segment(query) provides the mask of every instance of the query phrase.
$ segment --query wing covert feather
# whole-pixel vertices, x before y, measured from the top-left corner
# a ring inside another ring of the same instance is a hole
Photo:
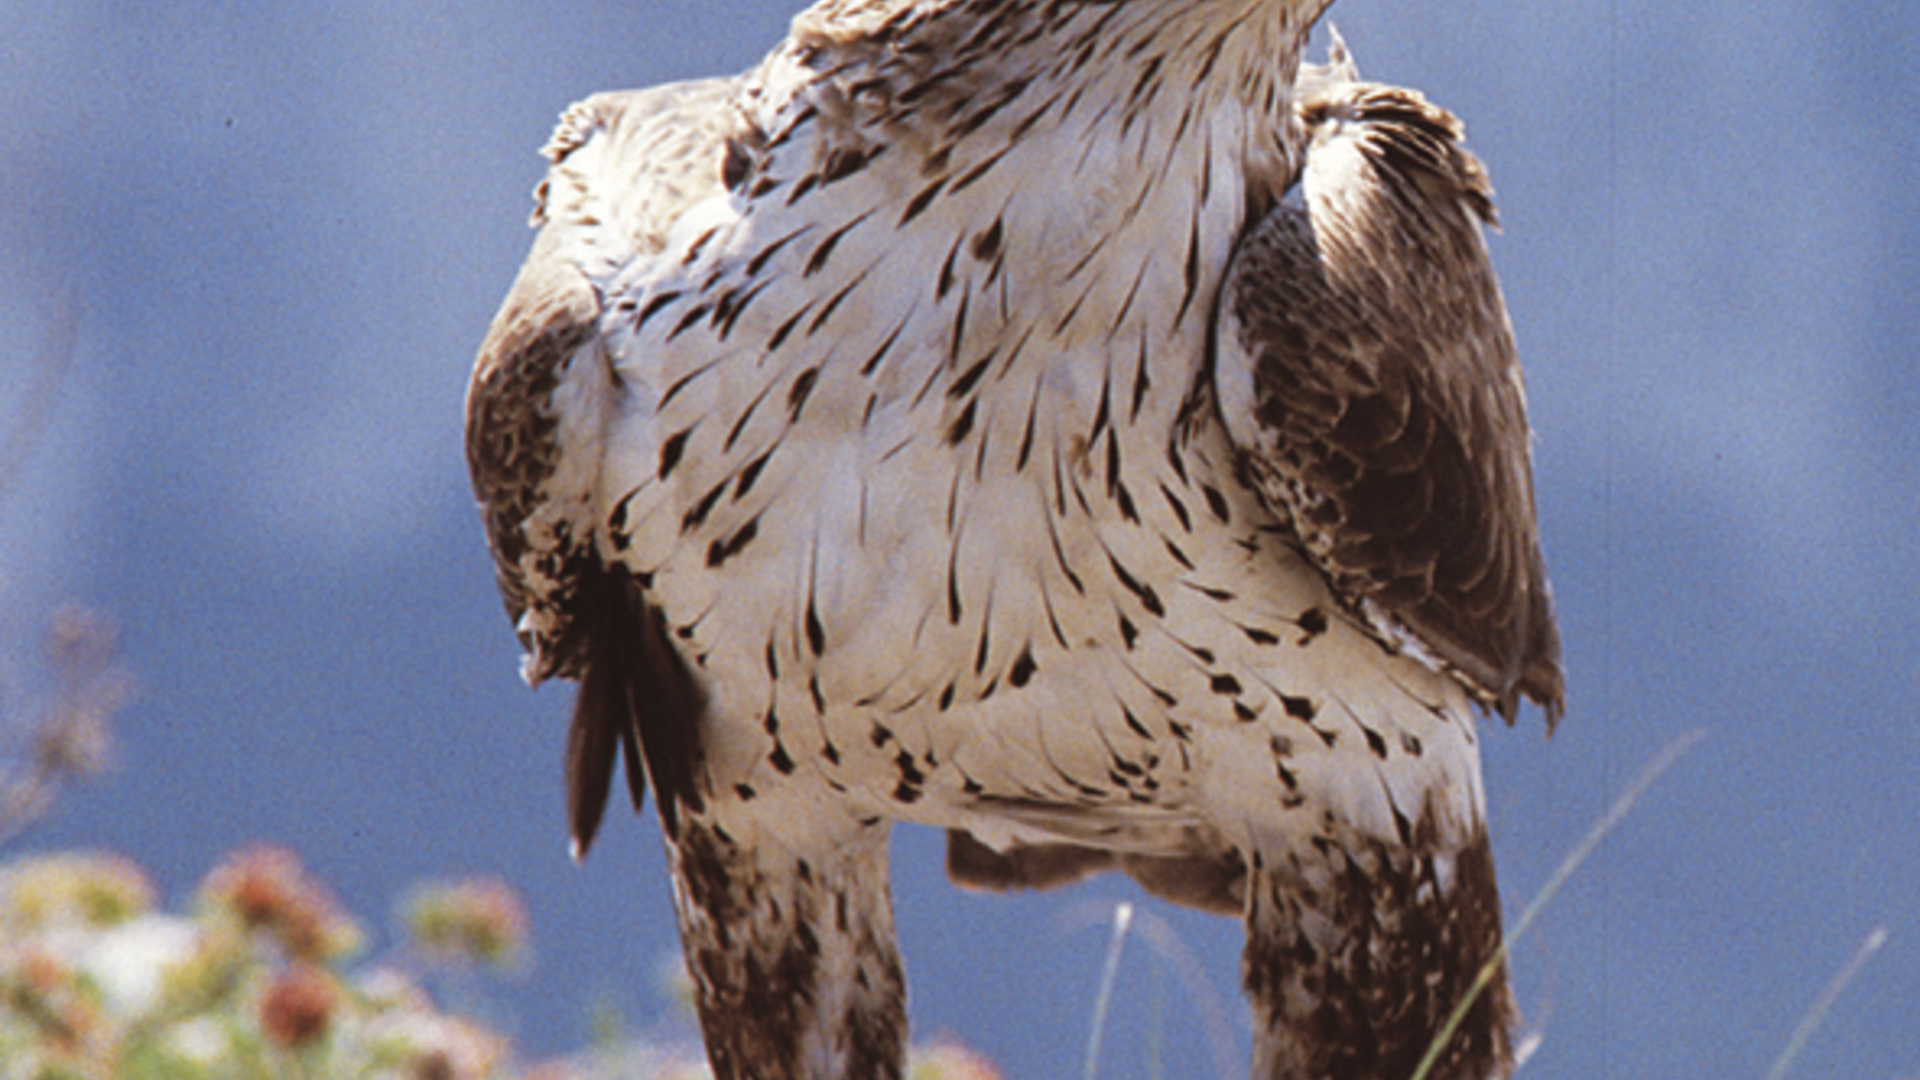
[[[1412,91],[1340,79],[1315,84],[1309,75],[1298,106],[1309,144],[1298,191],[1253,226],[1236,252],[1222,298],[1215,370],[1223,416],[1252,478],[1345,600],[1388,640],[1423,648],[1510,720],[1523,694],[1556,719],[1565,702],[1558,637],[1535,517],[1524,390],[1508,318],[1479,228],[1494,220],[1490,189],[1479,161],[1461,147],[1459,121]]]

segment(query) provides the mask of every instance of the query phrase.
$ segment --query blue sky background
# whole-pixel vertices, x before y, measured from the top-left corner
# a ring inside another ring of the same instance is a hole
[[[48,612],[71,597],[116,615],[142,694],[125,716],[120,767],[7,852],[98,845],[132,854],[177,896],[232,847],[263,838],[289,843],[360,912],[377,918],[421,876],[495,872],[524,889],[534,918],[534,966],[495,992],[497,1018],[538,1055],[580,1046],[594,1001],[654,1017],[656,971],[675,943],[655,823],[615,819],[584,869],[567,862],[559,780],[567,690],[521,687],[460,458],[461,400],[473,351],[525,250],[536,154],[560,109],[588,92],[745,68],[785,31],[785,1],[119,3],[8,0],[0,15],[0,425],[22,423],[28,362],[68,305],[80,313],[76,360],[37,455],[0,502],[0,654],[17,695]],[[1760,1077],[1834,972],[1876,925],[1891,936],[1808,1049],[1797,1076],[1920,1077],[1920,367],[1920,17],[1896,0],[1709,0],[1699,3],[1339,0],[1332,13],[1370,76],[1419,87],[1461,114],[1496,183],[1506,232],[1492,241],[1529,372],[1543,526],[1565,632],[1573,704],[1551,742],[1534,714],[1485,740],[1496,853],[1513,913],[1651,754],[1694,726],[1711,736],[1663,781],[1562,895],[1515,957],[1523,1007],[1546,1038],[1523,1077]],[[938,837],[904,830],[896,838],[896,889],[918,1033],[955,1032],[1027,1080],[1077,1073],[1106,934],[1075,926],[1136,895],[1123,880],[1015,899],[963,895],[943,881]],[[1217,1073],[1193,994],[1137,940],[1126,958],[1105,1077],[1149,1076],[1159,1028],[1169,1075]],[[1245,1075],[1235,924],[1149,904],[1196,956],[1229,1025],[1228,1075]]]

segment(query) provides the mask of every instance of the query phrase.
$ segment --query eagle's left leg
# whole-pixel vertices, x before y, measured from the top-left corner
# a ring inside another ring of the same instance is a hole
[[[709,802],[702,810],[682,816],[668,838],[683,945],[696,989],[699,1015],[715,1080],[898,1080],[903,1073],[907,1036],[904,978],[895,939],[888,881],[888,822],[844,819],[835,828],[821,818],[843,818],[837,811],[782,815],[747,814],[739,801]]]
[[[1501,940],[1501,917],[1490,846],[1483,826],[1458,839],[1437,836],[1430,817],[1422,817],[1402,843],[1389,843],[1330,825],[1311,838],[1277,838],[1249,855],[1243,980],[1255,1013],[1254,1080],[1383,1080],[1410,1076]],[[1441,1080],[1505,1078],[1511,1072],[1510,1026],[1516,1017],[1503,966],[1473,1005],[1429,1076]]]

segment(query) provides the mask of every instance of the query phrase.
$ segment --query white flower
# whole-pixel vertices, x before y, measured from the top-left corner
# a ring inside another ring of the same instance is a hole
[[[141,1016],[157,1004],[165,971],[190,959],[197,948],[199,932],[192,922],[179,918],[153,914],[143,915],[111,929],[91,935],[74,957],[78,967],[99,985],[111,1011],[124,1017]]]
[[[174,1025],[167,1035],[168,1047],[183,1060],[200,1066],[212,1066],[222,1061],[231,1049],[232,1041],[226,1028],[219,1022],[209,1016],[197,1016]]]

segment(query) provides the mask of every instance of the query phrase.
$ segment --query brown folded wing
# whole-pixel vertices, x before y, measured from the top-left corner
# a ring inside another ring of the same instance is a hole
[[[1524,390],[1507,315],[1479,228],[1494,220],[1489,188],[1479,162],[1459,146],[1459,122],[1412,91],[1344,80],[1306,93],[1300,107],[1309,142],[1299,192],[1253,226],[1236,254],[1223,298],[1215,369],[1221,407],[1251,477],[1348,604],[1389,643],[1422,649],[1510,719],[1524,694],[1557,718],[1565,703],[1559,643],[1535,518]]]

